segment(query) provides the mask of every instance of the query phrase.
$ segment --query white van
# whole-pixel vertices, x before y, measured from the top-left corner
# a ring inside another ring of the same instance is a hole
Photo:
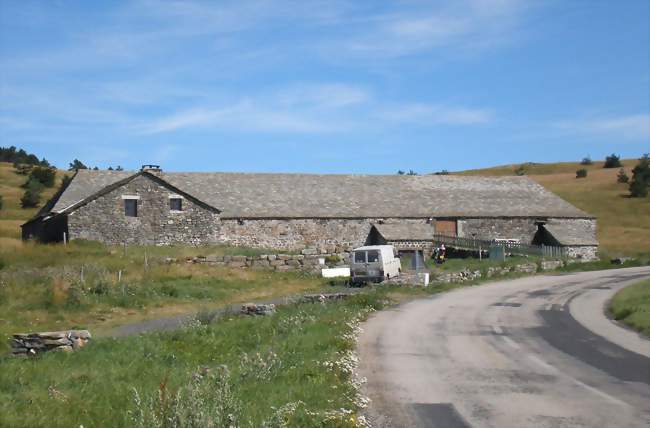
[[[398,276],[401,270],[400,261],[394,254],[394,248],[390,245],[377,245],[375,246],[364,246],[353,250],[350,255],[350,265],[351,281],[357,283],[373,281],[377,282]]]

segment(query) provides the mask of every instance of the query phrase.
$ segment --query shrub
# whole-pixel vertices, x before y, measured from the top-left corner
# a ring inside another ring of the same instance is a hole
[[[645,154],[640,158],[639,162],[632,171],[632,179],[629,186],[631,197],[646,197],[648,194],[648,188],[650,185],[650,154]]]
[[[24,186],[26,189],[23,195],[20,200],[22,208],[31,208],[36,207],[40,204],[41,198],[41,193],[44,186],[37,180],[31,179],[26,182]]]
[[[588,156],[584,158],[583,158],[580,163],[582,165],[592,165],[593,163],[590,157]]]
[[[627,183],[629,182],[629,178],[624,169],[625,168],[621,168],[618,173],[617,176],[617,182],[620,183]]]
[[[81,169],[88,169],[88,168],[84,163],[77,159],[74,159],[69,165],[69,171],[75,171]]]
[[[620,156],[615,155],[617,154],[612,153],[611,155],[606,157],[604,164],[604,168],[617,168],[622,167],[622,165],[620,161]]]
[[[588,171],[587,170],[583,168],[576,171],[576,178],[586,178],[588,173]]]
[[[36,166],[31,171],[29,175],[29,179],[33,179],[38,181],[46,187],[53,187],[55,182],[56,174],[56,170],[52,168]]]
[[[3,198],[1,194],[0,196],[0,210],[2,210],[3,206]]]
[[[449,175],[449,171],[445,169],[442,170],[434,173],[436,174],[434,175]]]
[[[520,165],[519,167],[515,169],[515,175],[520,176],[526,175],[527,173],[526,169],[524,165]]]

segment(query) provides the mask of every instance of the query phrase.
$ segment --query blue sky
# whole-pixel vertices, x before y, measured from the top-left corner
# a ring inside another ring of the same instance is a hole
[[[578,160],[589,154],[594,160],[614,152],[630,158],[650,151],[650,3],[646,1],[520,1],[500,0],[464,1],[248,1],[117,1],[0,1],[0,146],[21,146],[64,168],[75,157],[93,166],[119,165],[134,170],[144,163],[159,163],[168,171],[229,171],[355,173],[394,173],[399,169],[425,172],[466,169],[507,163]]]

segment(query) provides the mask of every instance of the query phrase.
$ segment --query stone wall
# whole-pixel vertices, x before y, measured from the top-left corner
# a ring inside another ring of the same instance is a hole
[[[585,261],[592,261],[598,259],[598,246],[568,246],[570,247],[565,247],[567,252],[567,256],[571,258],[578,259]]]
[[[236,255],[191,257],[187,262],[234,268],[271,269],[276,271],[283,272],[300,270],[315,273],[320,273],[321,269],[328,266],[343,266],[349,264],[349,253],[341,253],[337,254],[277,254],[250,256]],[[312,251],[304,251],[309,253]]]
[[[215,242],[214,231],[219,218],[216,213],[193,202],[187,198],[183,199],[183,210],[179,212],[170,211],[169,198],[174,192],[166,187],[144,176],[139,176],[128,183],[100,197],[70,213],[68,217],[68,231],[70,239],[84,239],[100,241],[111,244],[151,244],[162,245],[174,243],[182,243],[196,245]],[[127,217],[125,213],[123,195],[139,196],[137,211],[137,217]]]
[[[537,231],[536,219],[532,218],[469,218],[458,220],[458,226],[459,236],[464,237],[490,240],[495,238],[514,239],[519,239],[522,244],[531,244]]]
[[[231,245],[294,251],[307,247],[315,248],[320,253],[336,253],[350,250],[366,243],[372,224],[381,221],[388,223],[426,224],[427,219],[413,219],[367,218],[364,219],[222,219],[217,235],[217,240],[222,243]]]

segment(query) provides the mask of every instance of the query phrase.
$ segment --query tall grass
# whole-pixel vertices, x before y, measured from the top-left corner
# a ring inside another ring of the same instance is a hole
[[[609,309],[614,318],[624,323],[650,337],[650,280],[645,280],[627,287],[618,292],[611,301]]]
[[[72,354],[52,353],[33,359],[0,358],[0,425],[13,427],[68,426],[198,426],[193,422],[216,421],[215,426],[283,426],[355,426],[350,416],[363,402],[351,381],[351,372],[348,354],[353,349],[355,324],[372,310],[381,308],[385,298],[381,292],[372,291],[345,301],[323,304],[305,304],[279,309],[276,315],[268,317],[231,317],[209,325],[194,323],[179,331],[115,339],[97,339],[81,350]]]

